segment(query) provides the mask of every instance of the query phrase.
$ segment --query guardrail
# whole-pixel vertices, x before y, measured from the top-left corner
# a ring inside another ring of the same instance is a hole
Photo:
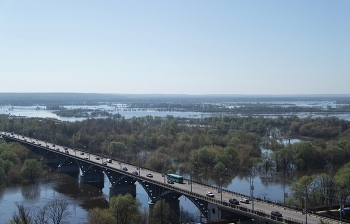
[[[147,181],[158,185],[168,189],[171,190],[178,192],[186,196],[187,196],[199,199],[215,204],[219,205],[220,207],[230,211],[238,213],[242,215],[250,217],[255,219],[258,220],[266,221],[270,223],[282,223],[280,222],[291,224],[301,224],[304,222],[299,220],[288,217],[278,217],[265,213],[265,211],[259,210],[253,210],[244,205],[234,205],[227,202],[220,202],[222,201],[214,198],[207,197],[203,195],[192,192],[176,187],[176,185],[171,185],[158,182],[152,179],[149,179],[143,178],[141,179],[146,179]],[[136,179],[139,176],[135,176]]]

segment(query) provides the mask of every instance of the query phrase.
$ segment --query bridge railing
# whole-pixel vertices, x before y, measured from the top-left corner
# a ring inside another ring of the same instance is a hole
[[[188,197],[191,197],[203,200],[211,203],[216,204],[224,208],[228,209],[246,216],[249,216],[257,220],[262,220],[269,222],[271,222],[271,220],[276,221],[276,223],[281,222],[291,224],[301,224],[304,222],[299,220],[288,217],[278,217],[268,214],[264,211],[259,209],[253,210],[244,205],[237,205],[231,204],[227,202],[220,202],[222,201],[215,198],[208,197],[194,192],[193,192],[176,187],[176,185],[171,185],[158,182],[152,179],[146,179],[149,182],[156,184],[163,187],[177,192]],[[141,179],[145,179],[145,178],[142,177]],[[134,177],[137,178],[141,178],[139,177]]]
[[[257,201],[265,203],[272,205],[279,206],[288,209],[296,211],[302,211],[302,207],[294,206],[289,205],[275,201],[269,199],[265,199],[258,197],[253,197],[254,201]],[[222,189],[222,192],[239,198],[246,198],[250,199],[252,197],[248,195],[226,189]],[[196,181],[193,181],[192,179],[192,184],[196,184],[199,185],[204,186],[211,189],[216,190],[219,192],[220,188],[216,186],[212,185],[210,185]],[[187,180],[187,181],[191,181],[191,180],[187,178],[183,178]]]

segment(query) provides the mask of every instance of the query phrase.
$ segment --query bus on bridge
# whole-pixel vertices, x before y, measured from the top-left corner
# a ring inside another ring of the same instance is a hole
[[[177,183],[183,184],[183,177],[175,174],[167,174],[168,181],[169,180],[170,180]]]

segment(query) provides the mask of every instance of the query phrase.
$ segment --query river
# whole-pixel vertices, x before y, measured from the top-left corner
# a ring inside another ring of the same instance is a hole
[[[55,180],[49,181],[41,181],[36,184],[27,186],[13,186],[0,189],[0,223],[5,223],[11,219],[13,215],[17,210],[16,203],[22,204],[35,210],[45,205],[50,200],[55,197],[61,198],[69,202],[69,208],[70,214],[67,218],[68,223],[87,223],[87,218],[88,210],[94,207],[107,208],[109,199],[109,180],[105,176],[105,183],[102,191],[88,184],[80,184],[78,178],[73,177],[65,174],[59,174]],[[252,179],[255,186],[254,196],[271,200],[279,201],[283,196],[284,192],[289,192],[289,186],[287,183],[284,187],[279,179],[272,179],[268,177],[254,176]],[[250,179],[249,175],[243,175],[233,178],[223,175],[223,187],[229,190],[249,195],[249,189]],[[199,219],[199,211],[190,200],[182,196],[180,199],[180,204],[184,209],[192,214]],[[144,189],[136,182],[137,199],[141,202],[143,208],[148,208],[149,199]]]
[[[66,200],[69,204],[69,216],[65,218],[68,223],[78,223],[80,224],[87,223],[87,218],[88,210],[94,207],[108,208],[109,194],[109,181],[107,177],[105,177],[105,181],[104,188],[101,190],[93,186],[86,184],[80,184],[78,178],[70,176],[66,174],[58,174],[56,180],[46,181],[40,181],[34,185],[22,186],[12,186],[4,188],[0,188],[0,224],[5,223],[12,219],[13,215],[17,210],[16,203],[31,207],[30,208],[33,212],[42,207],[52,199],[56,197]],[[141,203],[143,208],[148,208],[149,198],[145,191],[137,181],[136,184],[137,195],[136,196]],[[199,217],[199,214],[195,206],[189,200],[182,196],[180,199],[180,205],[190,212]]]
[[[203,115],[210,116],[210,114],[207,114],[195,112],[187,112],[165,111],[161,111],[149,109],[150,110],[139,110],[135,109],[131,110],[130,109],[122,108],[115,109],[114,107],[106,105],[92,106],[87,106],[83,107],[79,106],[69,105],[64,108],[71,109],[76,109],[80,108],[96,110],[97,109],[105,110],[112,114],[116,114],[119,113],[127,119],[134,117],[151,116],[156,117],[154,116],[164,117],[170,115],[176,117],[197,118]],[[41,107],[33,106],[0,106],[0,114],[9,114],[13,116],[33,117],[42,118],[53,118],[64,121],[68,121],[72,122],[85,120],[87,118],[65,117],[61,117],[53,113],[53,110],[46,110],[46,107],[42,106]]]
[[[0,224],[9,221],[17,210],[16,203],[21,203],[36,209],[45,205],[51,199],[57,196],[69,201],[71,215],[67,218],[69,223],[86,223],[88,210],[89,209],[96,206],[101,207],[108,207],[109,182],[108,178],[105,178],[105,186],[101,191],[89,185],[80,185],[78,179],[62,174],[59,179],[48,182],[40,182],[34,185],[28,186],[13,186],[0,189]],[[256,174],[252,176],[249,174],[240,174],[234,177],[231,177],[223,175],[223,188],[246,195],[250,194],[250,179],[254,184],[254,196],[267,199],[267,200],[283,202],[283,198],[286,192],[288,195],[290,191],[290,182],[283,181],[283,179],[269,176]],[[43,107],[38,110],[36,106],[30,107],[16,107],[0,106],[0,114],[9,114],[17,116],[35,117],[44,118],[48,117],[66,121],[80,121],[85,118],[64,118],[60,117]],[[183,117],[193,118],[210,115],[192,112],[165,112],[152,110],[140,111],[118,110],[114,113],[119,113],[126,118],[130,118],[134,116],[147,116],[147,115],[164,117],[168,115]],[[189,200],[182,196],[180,199],[180,205],[188,211],[198,217],[199,213],[195,206]],[[137,197],[141,202],[143,207],[147,208],[149,199],[143,188],[137,183]],[[350,120],[350,115],[340,115],[340,119]],[[205,179],[206,184],[215,185],[214,181]],[[76,107],[74,106],[68,106],[68,109]],[[200,180],[200,178],[196,178],[194,173],[194,179]],[[99,106],[104,108],[106,106]]]
[[[83,106],[85,107],[74,105],[66,105],[65,108],[70,109],[77,109],[79,108],[95,110],[97,109],[104,110],[112,114],[119,114],[127,119],[134,117],[149,116],[153,116],[166,117],[167,115],[171,115],[175,117],[196,118],[206,117],[214,115],[211,113],[188,112],[168,111],[160,111],[153,109],[139,109],[135,108],[131,109],[123,107],[117,107],[109,105]],[[15,116],[31,117],[44,118],[53,118],[64,121],[68,121],[72,122],[85,120],[87,118],[61,117],[53,113],[53,110],[46,110],[46,106],[0,106],[0,114],[9,114]],[[330,116],[334,116],[344,120],[350,120],[350,113],[334,113],[330,114],[326,113],[319,113],[299,112],[297,113],[273,114],[257,114],[254,116],[263,116],[269,118],[275,118],[279,116],[290,116],[294,115],[301,118],[305,118],[310,116],[324,118]],[[323,101],[319,102],[313,102],[315,101],[307,102],[302,101],[298,102],[292,102],[297,106],[306,106],[304,107],[316,106],[324,108],[328,106],[333,108],[339,105],[334,102]],[[272,104],[276,104],[276,102],[269,102]],[[288,104],[288,102],[284,102],[282,103]]]

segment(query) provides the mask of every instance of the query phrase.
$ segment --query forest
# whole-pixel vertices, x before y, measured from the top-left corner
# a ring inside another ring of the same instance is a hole
[[[280,173],[290,173],[315,169],[323,169],[335,184],[339,182],[343,187],[349,184],[346,176],[342,175],[338,181],[333,181],[336,172],[350,160],[350,122],[333,117],[323,118],[300,118],[295,116],[271,118],[259,117],[242,117],[234,115],[226,115],[197,118],[183,118],[171,116],[161,117],[155,117],[149,116],[126,119],[119,114],[106,118],[93,118],[75,122],[65,122],[51,119],[27,118],[9,119],[7,115],[0,115],[0,130],[19,134],[51,142],[73,148],[77,148],[121,161],[136,164],[160,172],[166,172],[171,171],[186,175],[193,168],[199,177],[208,178],[208,173],[217,174],[222,170],[227,169],[226,175],[234,176],[239,172]],[[5,167],[14,166],[20,162],[12,162],[13,165],[3,165],[7,157],[6,153],[0,152],[0,164],[6,177],[13,176],[8,174],[11,169]],[[284,143],[286,139],[299,139],[303,141],[291,144]],[[261,148],[269,149],[272,153],[262,152]],[[303,181],[310,184],[314,181]],[[315,180],[320,176],[310,178]],[[22,160],[19,164],[25,164]],[[290,203],[298,203],[294,201]]]

